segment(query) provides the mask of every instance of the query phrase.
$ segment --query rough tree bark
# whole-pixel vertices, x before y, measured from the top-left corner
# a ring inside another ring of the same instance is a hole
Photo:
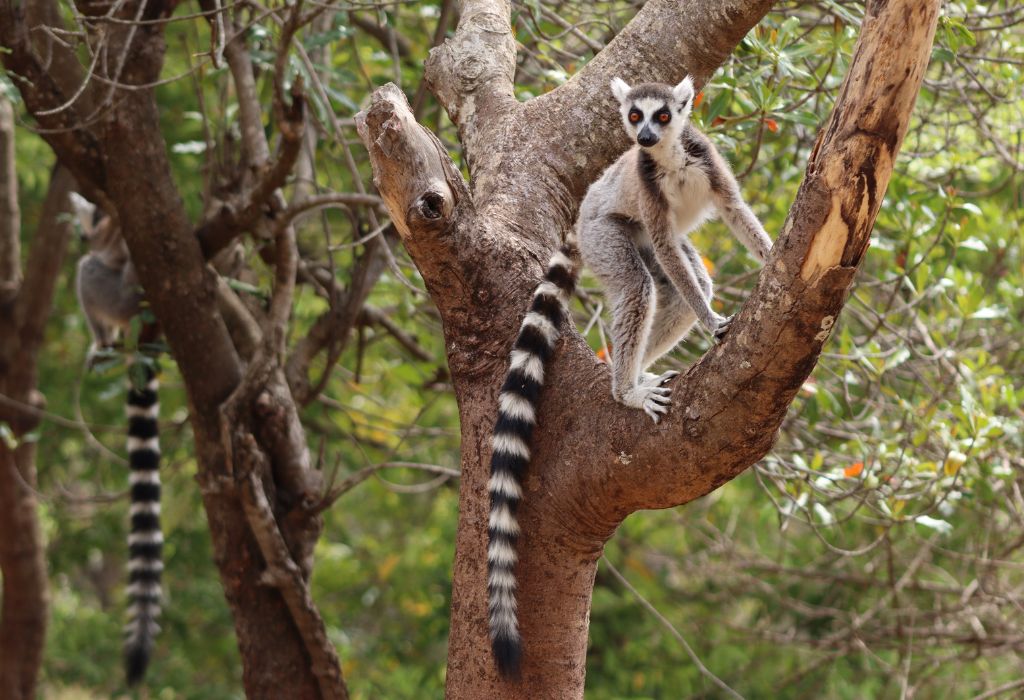
[[[7,171],[10,142],[5,136],[13,136],[2,110],[6,103],[0,100],[0,165],[8,172],[0,177],[5,200],[15,203],[0,213],[0,263],[0,289],[6,290],[0,301],[0,422],[11,429],[13,444],[0,439],[0,570],[3,576],[2,609],[0,613],[0,697],[12,700],[30,700],[36,697],[35,689],[42,658],[48,615],[48,583],[43,539],[38,519],[36,493],[36,442],[25,437],[38,427],[44,399],[37,389],[37,360],[69,236],[69,225],[58,218],[69,211],[68,195],[75,183],[68,170],[58,167],[53,174],[22,278],[17,242],[20,232],[13,167]]]
[[[648,2],[616,40],[565,86],[523,105],[513,99],[514,45],[509,25],[509,4],[500,0],[465,0],[456,35],[430,57],[427,77],[459,129],[473,178],[469,190],[433,136],[415,123],[402,94],[392,86],[380,89],[358,121],[374,165],[375,180],[441,314],[462,423],[462,475],[447,684],[449,698],[582,697],[589,611],[596,564],[605,542],[627,515],[641,509],[673,507],[701,497],[738,475],[766,453],[794,395],[816,363],[862,259],[926,67],[938,13],[938,0],[868,1],[862,33],[832,115],[814,147],[803,182],[768,263],[724,341],[673,383],[673,409],[657,427],[641,412],[624,408],[611,400],[609,373],[577,335],[570,332],[548,371],[520,513],[519,612],[525,650],[519,682],[500,680],[490,659],[486,607],[487,460],[497,392],[507,365],[507,352],[530,294],[559,235],[569,229],[585,187],[619,152],[625,141],[607,84],[611,77],[674,82],[690,71],[700,84],[771,5],[767,2]]]
[[[38,23],[60,26],[61,14],[55,0],[0,0],[0,54],[26,105],[61,162],[75,174],[81,191],[118,219],[150,305],[163,330],[187,389],[203,501],[211,530],[216,563],[235,624],[247,696],[254,698],[347,698],[339,662],[307,589],[311,552],[322,526],[318,511],[321,486],[311,466],[304,436],[280,363],[284,361],[281,344],[295,270],[293,230],[283,225],[276,245],[279,264],[271,318],[244,318],[244,310],[231,316],[246,326],[237,332],[256,353],[241,357],[218,306],[218,280],[204,259],[256,224],[266,207],[275,207],[301,138],[301,101],[297,96],[277,114],[279,130],[286,136],[274,160],[266,147],[257,94],[240,96],[246,109],[257,106],[244,125],[257,141],[248,144],[245,179],[236,201],[196,229],[189,222],[181,196],[173,182],[153,87],[159,81],[165,52],[164,23],[178,4],[175,0],[131,0],[118,4],[78,2],[76,9],[102,29],[89,36],[94,50],[108,53],[95,69],[103,80],[91,80],[74,53],[60,43],[39,47]],[[242,31],[232,31],[226,49],[240,94],[253,79]],[[302,3],[290,5],[288,23],[297,18]]]

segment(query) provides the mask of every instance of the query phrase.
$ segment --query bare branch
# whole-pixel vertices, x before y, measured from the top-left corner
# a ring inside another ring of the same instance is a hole
[[[468,201],[468,193],[464,182],[437,138],[428,130],[416,123],[404,94],[390,83],[374,92],[370,108],[356,115],[357,130],[369,150],[374,166],[374,182],[392,213],[392,219],[406,245],[425,244],[449,225],[459,203]]]
[[[385,329],[408,353],[416,359],[425,362],[431,361],[434,357],[422,347],[413,336],[407,333],[386,314],[378,308],[367,306],[363,309],[361,321],[364,323],[378,325]]]
[[[21,281],[20,248],[20,211],[18,203],[17,176],[15,166],[15,140],[13,108],[11,102],[0,96],[0,307],[4,306],[14,298]]]
[[[413,51],[411,44],[408,38],[400,34],[390,25],[382,26],[356,12],[350,11],[348,15],[350,22],[380,43],[384,49],[391,51],[393,42],[398,57],[404,59],[410,57]]]
[[[325,700],[346,699],[348,694],[334,646],[327,636],[326,628],[313,600],[303,572],[292,558],[266,495],[259,473],[266,471],[266,466],[253,437],[247,434],[244,444],[247,455],[239,455],[248,465],[245,473],[239,474],[238,485],[245,514],[267,566],[261,581],[280,590],[310,657],[312,670],[318,681],[322,696]]]
[[[74,179],[67,168],[59,165],[54,168],[43,206],[42,214],[26,262],[25,275],[18,297],[16,315],[21,346],[18,353],[22,362],[35,355],[43,341],[43,335],[71,232],[71,226],[61,215],[71,212],[69,196],[75,185]]]
[[[371,291],[384,268],[384,241],[378,236],[367,242],[366,250],[354,263],[349,276],[350,284],[344,293],[335,293],[330,301],[330,309],[317,319],[308,333],[296,346],[287,363],[286,369],[289,385],[297,403],[303,406],[316,397],[326,384],[334,364],[340,355]],[[328,351],[328,360],[320,379],[315,386],[311,386],[308,374],[311,363],[326,347]]]
[[[279,152],[274,162],[270,164],[270,150],[262,125],[262,113],[253,75],[251,58],[245,45],[243,33],[232,27],[233,35],[225,48],[225,56],[231,71],[238,95],[243,149],[243,165],[247,166],[243,183],[244,192],[231,202],[223,205],[206,221],[201,224],[196,233],[205,257],[212,257],[236,236],[257,224],[268,205],[275,213],[283,208],[284,201],[279,191],[285,184],[295,165],[302,147],[305,122],[301,80],[296,80],[292,87],[290,103],[286,106],[282,91],[283,63],[279,63],[275,79],[274,110],[281,139]],[[296,4],[285,26],[285,34],[279,52],[281,56],[287,55],[289,43],[297,28],[295,23],[300,4]]]
[[[7,50],[0,51],[4,65],[31,113],[45,112],[67,101],[64,86],[72,80],[72,76],[53,72],[42,63],[34,48],[27,29],[28,21],[24,4],[8,0],[0,0],[0,45]],[[61,160],[73,171],[79,184],[90,199],[105,204],[102,193],[106,176],[98,142],[89,130],[81,128],[82,118],[72,108],[36,118],[43,130],[42,134]],[[105,208],[113,210],[109,204]]]
[[[690,74],[698,87],[704,84],[747,33],[772,8],[773,0],[744,1],[740,0],[701,0],[685,3],[654,0],[645,4],[623,31],[567,83],[527,103],[522,123],[529,124],[546,114],[580,114],[581,119],[555,121],[539,138],[531,139],[530,151],[538,155],[531,160],[543,159],[544,169],[553,169],[566,185],[572,198],[579,200],[589,184],[623,149],[625,141],[614,100],[609,88],[611,78],[620,77],[629,82],[676,82]],[[587,151],[589,157],[582,159],[569,155]]]
[[[489,144],[493,147],[495,137],[502,128],[501,122],[519,107],[514,97],[515,45],[510,23],[510,3],[506,0],[464,0],[460,7],[460,20],[454,37],[432,50],[426,64],[425,78],[457,127],[473,168],[473,160]]]
[[[739,474],[766,452],[793,396],[811,371],[845,301],[848,288],[863,257],[927,64],[938,14],[937,0],[907,0],[869,5],[852,62],[830,120],[820,134],[786,224],[752,296],[738,314],[729,335],[673,386],[674,409],[668,423],[637,441],[620,442],[615,450],[629,456],[628,465],[613,457],[599,480],[631,485],[623,514],[633,509],[669,507],[699,497]],[[665,436],[673,435],[673,451],[665,451]],[[649,472],[653,465],[663,465],[654,479]]]

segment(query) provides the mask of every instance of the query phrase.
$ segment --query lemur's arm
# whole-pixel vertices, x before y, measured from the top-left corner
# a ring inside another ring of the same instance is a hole
[[[760,263],[765,264],[772,246],[772,241],[756,216],[742,198],[738,184],[729,166],[709,141],[709,156],[708,162],[713,171],[711,179],[712,183],[711,192],[712,199],[721,219],[730,229],[736,237]]]
[[[709,299],[702,291],[698,274],[684,257],[682,246],[692,248],[692,244],[684,237],[677,237],[673,235],[665,212],[655,210],[655,206],[648,205],[644,222],[652,242],[657,261],[687,303],[693,310],[699,322],[711,333],[717,336],[728,323],[728,319],[718,314],[711,308]],[[700,259],[695,249],[688,252],[689,257]]]

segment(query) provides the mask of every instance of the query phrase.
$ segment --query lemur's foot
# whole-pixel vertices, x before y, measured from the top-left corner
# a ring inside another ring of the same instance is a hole
[[[651,387],[662,386],[674,377],[679,375],[679,372],[674,370],[669,370],[659,375],[648,372],[645,372],[641,375],[639,383],[643,386],[647,386]]]
[[[642,409],[657,424],[662,416],[666,413],[671,402],[671,389],[659,385],[655,386],[641,384],[625,392],[620,400],[624,405]]]
[[[725,317],[718,321],[716,326],[713,331],[713,337],[716,342],[720,342],[724,337],[728,331],[735,316],[728,316],[730,317]]]

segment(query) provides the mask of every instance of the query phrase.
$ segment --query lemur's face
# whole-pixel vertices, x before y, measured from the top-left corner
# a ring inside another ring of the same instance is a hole
[[[694,95],[692,79],[688,76],[674,87],[665,84],[651,83],[631,87],[619,78],[614,78],[611,83],[612,90],[620,104],[620,110],[627,133],[643,148],[652,148],[661,143],[667,143],[678,137],[690,114]]]

